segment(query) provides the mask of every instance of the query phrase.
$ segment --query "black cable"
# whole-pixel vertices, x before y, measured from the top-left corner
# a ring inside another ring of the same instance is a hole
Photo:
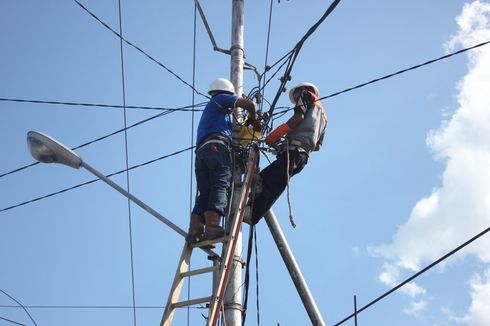
[[[37,326],[36,322],[34,320],[30,314],[25,306],[13,297],[4,291],[5,290],[0,289],[0,293],[1,292],[6,296],[16,303],[20,307],[23,309],[30,319],[35,326]]]
[[[41,104],[63,105],[70,106],[80,106],[91,107],[112,108],[123,109],[124,107],[121,105],[102,104],[90,103],[65,102],[59,101],[48,101],[40,100],[24,99],[4,98],[0,98],[0,101],[5,102],[16,102],[20,103]],[[197,111],[195,110],[184,110],[169,108],[160,107],[144,106],[127,106],[126,104],[125,109],[155,110],[166,111],[168,110],[189,111]]]
[[[183,83],[192,89],[193,91],[202,96],[209,99],[210,97],[200,92],[170,69],[158,61],[142,49],[131,42],[127,40],[121,35],[113,29],[106,23],[104,22],[97,16],[77,0],[74,0],[80,7],[100,23],[114,34],[123,41],[144,55],[149,59],[157,64],[175,77]]]
[[[259,80],[259,93],[260,91],[260,84],[261,80],[266,78],[266,74],[268,70],[268,59],[270,40],[270,36],[271,28],[272,18],[273,0],[270,0],[269,18],[268,25],[267,35],[266,48],[265,54],[264,71],[260,79]],[[262,112],[263,106],[263,101],[261,101],[260,104],[260,109]],[[264,91],[262,92],[262,99],[265,95]]]
[[[68,188],[60,190],[56,192],[29,200],[21,203],[4,208],[0,209],[0,213],[6,211],[38,201],[47,198],[69,191],[89,184],[99,181],[99,179],[94,179]],[[105,176],[110,177],[126,172],[127,170],[131,170],[147,165],[151,164],[160,160],[168,158],[192,149],[196,146],[192,147],[189,147],[175,152],[146,162],[138,165],[133,166],[128,169],[121,170],[111,174]]]
[[[127,120],[126,103],[125,80],[124,55],[122,38],[121,36],[120,41],[120,51],[121,73],[121,79],[123,106],[124,128],[125,161],[126,171],[127,192],[130,193],[129,159],[128,146]],[[130,249],[131,284],[132,298],[133,307],[136,305],[135,292],[134,262],[133,242],[132,231],[132,225],[131,202],[129,198],[127,199],[128,213],[129,241]],[[119,34],[122,36],[123,34],[122,27],[122,23],[121,0],[119,0],[118,3],[119,30]],[[136,326],[137,325],[136,318],[136,308],[133,308],[133,325]]]
[[[318,99],[321,100],[329,98],[348,92],[368,85],[374,83],[381,81],[409,71],[440,61],[465,52],[482,46],[486,45],[490,43],[490,41],[486,41],[470,47],[466,48],[460,50],[440,57],[435,59],[433,59],[417,65],[383,76],[361,84],[348,88],[338,92],[333,93],[327,96]]]
[[[280,96],[285,88],[286,83],[289,81],[291,72],[295,61],[304,43],[316,30],[331,13],[336,7],[339,4],[341,0],[334,0],[330,5],[322,16],[306,33],[295,46],[289,60],[288,66],[281,80],[281,84],[272,103],[271,107],[269,111],[269,115],[273,114],[274,107],[279,99]]]
[[[27,305],[23,307],[31,309],[134,309],[132,308],[141,309],[165,309],[165,306],[160,306],[156,305],[152,306],[149,305],[145,306],[140,306],[132,307],[134,306],[108,305],[83,305],[85,306],[77,305]],[[0,305],[0,308],[23,308],[18,306],[12,305]],[[189,308],[198,309],[203,309],[203,307],[198,307],[192,306]]]
[[[244,293],[243,304],[244,313],[242,315],[242,325],[246,325],[245,324],[247,313],[248,302],[249,292],[250,270],[250,263],[252,254],[253,236],[253,232],[255,228],[255,225],[251,225],[249,229],[249,235],[247,249],[247,253],[245,269]]]
[[[19,323],[9,319],[2,317],[0,317],[0,320],[3,320],[13,324],[24,326],[26,326],[25,324]]]
[[[259,268],[258,247],[258,243],[257,238],[256,229],[254,229],[254,235],[255,241],[254,245],[255,253],[255,260],[256,266],[255,266],[256,286],[256,305],[257,315],[256,313],[257,321],[257,326],[260,326],[260,315],[259,286]]]
[[[192,83],[193,87],[195,86],[196,74],[196,50],[197,28],[197,16],[198,2],[195,2],[194,8],[193,27],[193,48],[192,71]],[[192,195],[193,193],[193,179],[194,157],[194,151],[191,151],[190,160],[189,186],[189,217],[192,213],[193,199]],[[194,145],[194,113],[192,113],[191,118],[191,134],[190,141],[192,148]],[[187,288],[187,299],[190,300],[191,288],[191,279],[192,278],[188,277]],[[190,324],[190,306],[187,307],[187,326],[191,325]],[[194,105],[195,98],[195,94],[196,93],[192,92],[192,102]],[[191,262],[190,261],[188,269],[190,270],[191,266],[190,267]]]
[[[184,111],[189,108],[203,106],[207,103],[203,102],[198,104],[185,106],[180,108],[170,109],[166,111],[150,117],[142,120],[128,127],[120,129],[104,136],[102,136],[77,146],[70,149],[75,150],[87,146],[105,139],[115,135],[124,131],[140,125],[165,115],[175,112],[180,111]],[[33,166],[39,164],[39,162],[35,162],[24,166],[2,174],[0,174],[0,178],[4,177],[11,174],[18,172]],[[191,111],[196,111],[195,109]]]
[[[357,315],[358,314],[370,307],[390,294],[394,292],[406,284],[410,282],[422,274],[438,264],[454,254],[471,243],[484,235],[490,231],[490,227],[489,227],[465,242],[448,253],[435,261],[423,269],[413,275],[393,288],[383,294],[361,308],[357,311]],[[334,325],[335,326],[341,325],[348,320],[356,315],[355,312]]]

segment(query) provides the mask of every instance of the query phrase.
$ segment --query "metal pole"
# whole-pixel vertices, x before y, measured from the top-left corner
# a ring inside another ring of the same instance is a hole
[[[241,96],[243,92],[243,77],[244,55],[243,45],[244,23],[244,0],[232,0],[232,24],[231,47],[230,80],[234,86],[236,95]],[[227,326],[238,326],[242,325],[242,293],[241,289],[242,279],[242,259],[241,255],[242,249],[242,232],[240,231],[237,237],[237,241],[235,249],[232,269],[224,299],[225,320]],[[241,191],[240,187],[243,171],[239,168],[240,164],[236,164],[234,175],[234,191],[232,205],[232,214],[237,209]],[[237,109],[234,116],[239,116],[241,109]],[[234,129],[235,134],[239,127],[235,122]]]
[[[282,257],[305,308],[310,318],[312,325],[319,326],[325,326],[325,323],[317,306],[304,279],[301,271],[288,244],[276,217],[272,209],[265,214],[265,219]]]

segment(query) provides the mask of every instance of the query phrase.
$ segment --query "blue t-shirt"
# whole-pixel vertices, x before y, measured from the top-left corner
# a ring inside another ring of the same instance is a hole
[[[198,126],[197,133],[196,146],[198,147],[207,136],[211,134],[219,134],[225,136],[231,143],[232,137],[232,123],[230,113],[231,113],[238,98],[237,96],[225,93],[221,93],[212,97],[206,106],[203,112]]]

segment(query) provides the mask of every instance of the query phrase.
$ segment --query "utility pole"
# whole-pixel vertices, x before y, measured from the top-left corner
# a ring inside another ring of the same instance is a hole
[[[244,41],[244,0],[232,0],[232,25],[231,46],[230,50],[231,54],[230,80],[234,86],[237,95],[241,96],[243,92]],[[233,326],[238,326],[242,325],[242,293],[241,289],[242,279],[242,259],[241,255],[242,249],[242,233],[240,230],[237,240],[234,256],[232,269],[224,299],[224,312],[226,325]],[[241,191],[242,174],[245,172],[241,170],[240,164],[236,164],[234,174],[234,189],[232,205],[232,212],[235,212],[238,206],[238,201]],[[239,127],[234,120],[234,132],[236,133]],[[234,113],[235,117],[240,115],[239,107]]]

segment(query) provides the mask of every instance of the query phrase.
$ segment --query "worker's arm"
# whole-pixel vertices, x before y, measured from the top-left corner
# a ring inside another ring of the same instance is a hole
[[[292,130],[298,126],[304,119],[304,114],[307,110],[307,106],[299,103],[295,108],[295,113],[287,122],[280,125],[266,137],[265,142],[270,146],[278,142],[282,136],[286,135]]]

